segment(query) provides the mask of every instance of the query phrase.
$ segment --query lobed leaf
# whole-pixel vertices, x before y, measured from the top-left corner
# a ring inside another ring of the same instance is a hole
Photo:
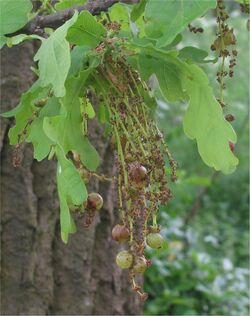
[[[11,37],[7,37],[6,39],[6,43],[8,47],[12,47],[13,45],[17,45],[24,41],[29,40],[34,40],[32,39],[41,40],[42,42],[43,38],[38,35],[32,34],[33,35],[22,34],[18,34],[18,35]]]
[[[118,21],[121,26],[121,30],[126,32],[127,34],[127,31],[130,31],[129,14],[128,8],[125,4],[119,3],[114,4],[109,10],[109,15],[111,20],[114,21]]]
[[[159,86],[164,97],[170,102],[175,102],[179,99],[185,99],[185,96],[182,87],[181,73],[181,69],[173,63],[145,55],[141,55],[139,58],[139,67],[141,76],[143,80],[147,80],[153,74],[155,74],[158,80]]]
[[[30,0],[1,0],[0,3],[0,35],[9,34],[14,32],[18,30],[24,26],[29,20],[30,13],[32,9],[32,4]]]
[[[156,47],[164,47],[172,42],[178,33],[182,32],[185,28],[190,22],[206,13],[208,10],[216,7],[216,0],[207,0],[205,1],[197,0],[149,0],[148,1],[145,8],[145,32],[148,37],[156,40]]]
[[[196,139],[199,153],[206,164],[226,174],[233,172],[238,164],[238,160],[231,151],[229,145],[229,141],[236,143],[237,137],[230,123],[225,120],[221,107],[214,97],[212,89],[209,85],[208,79],[205,73],[196,65],[185,65],[185,73],[183,81],[183,85],[190,97],[189,106],[185,115],[183,124],[186,135],[192,139]]]
[[[150,44],[143,46],[137,44],[136,48],[140,50],[139,59],[139,67],[140,73],[143,79],[147,79],[150,74],[155,74],[158,79],[160,87],[166,99],[172,101],[182,97],[184,100],[188,94],[189,98],[189,106],[185,115],[183,124],[184,126],[184,131],[189,138],[196,139],[200,156],[207,165],[221,171],[226,174],[233,172],[238,163],[238,159],[234,155],[230,149],[229,145],[229,141],[236,143],[236,135],[230,123],[225,120],[221,107],[214,97],[213,92],[206,75],[197,65],[185,63],[179,59],[173,52],[168,52],[154,47]],[[167,69],[165,65],[169,65]]]
[[[60,104],[58,99],[54,97],[51,97],[46,104],[42,109],[39,114],[38,118],[34,120],[30,128],[30,132],[28,138],[27,136],[27,141],[33,143],[34,151],[34,158],[38,160],[39,161],[43,160],[50,152],[51,151],[51,147],[54,143],[45,133],[43,127],[43,122],[45,117],[51,117],[56,115],[59,114],[60,110]]]
[[[106,30],[102,24],[96,21],[95,17],[91,15],[88,11],[82,11],[79,15],[79,16],[76,22],[69,28],[67,36],[67,40],[71,43],[78,45],[82,45],[87,46],[94,48],[99,44],[106,33]]]
[[[65,154],[70,150],[74,150],[79,153],[82,163],[90,170],[95,170],[99,163],[99,156],[97,152],[83,133],[82,128],[82,118],[79,98],[83,90],[84,85],[88,77],[92,70],[91,68],[80,72],[78,77],[71,77],[66,82],[66,96],[61,101],[62,107],[60,115],[53,117],[47,117],[44,121],[44,128],[45,132],[49,138],[61,146]]]
[[[41,88],[39,81],[36,81],[28,91],[21,96],[21,100],[17,107],[0,115],[3,117],[15,117],[16,125],[9,130],[9,134],[10,144],[14,145],[18,143],[18,134],[22,132],[25,127],[27,127],[26,130],[25,139],[29,135],[30,125],[27,125],[29,119],[34,118],[33,114],[38,109],[35,105],[35,101],[47,95],[48,89]],[[20,140],[23,141],[24,139]]]
[[[88,60],[89,62],[89,57],[91,49],[89,47],[85,46],[75,46],[71,52],[71,65],[69,71],[68,76],[75,75],[77,75],[79,71],[84,69],[87,64]]]
[[[183,90],[182,85],[182,70],[180,66],[180,63],[176,57],[178,53],[175,51],[167,51],[160,49],[154,47],[151,41],[142,39],[131,42],[131,46],[136,49],[140,52],[136,58],[136,63],[132,61],[133,65],[138,68],[141,76],[143,80],[148,80],[151,75],[156,75],[159,85],[163,95],[167,101],[171,102],[175,102],[179,99],[185,100],[186,96]]]
[[[53,90],[56,97],[63,97],[66,91],[64,86],[65,82],[70,66],[71,61],[70,58],[70,49],[69,44],[66,39],[66,35],[69,28],[76,21],[78,13],[76,11],[72,18],[60,27],[47,39],[43,40],[42,44],[34,58],[35,61],[38,61],[40,76],[41,86],[47,86],[52,85]]]
[[[140,0],[139,3],[138,3],[134,5],[133,6],[131,13],[131,21],[134,22],[142,15],[145,9],[145,8],[147,1],[148,0]]]
[[[195,47],[189,46],[182,48],[179,52],[179,53],[178,57],[186,61],[192,61],[196,63],[209,63],[211,62],[215,63],[218,59],[219,58],[216,58],[212,60],[208,60],[204,59],[208,56],[208,53],[205,51]]]
[[[75,232],[76,228],[73,220],[70,213],[69,206],[73,204],[79,206],[87,199],[87,191],[84,183],[80,175],[72,162],[66,158],[60,146],[57,146],[56,153],[58,160],[57,177],[58,191],[60,203],[60,214],[61,234],[61,238],[66,244],[68,240],[68,235]]]

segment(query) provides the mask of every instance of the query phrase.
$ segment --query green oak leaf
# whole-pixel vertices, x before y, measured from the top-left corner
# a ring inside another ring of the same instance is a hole
[[[0,0],[0,33],[1,35],[13,33],[23,27],[29,20],[30,13],[32,9],[32,4],[30,0]]]
[[[155,48],[151,41],[140,39],[130,43],[130,46],[139,51],[138,57],[133,59],[137,59],[137,63],[131,59],[132,64],[137,67],[143,80],[147,80],[152,74],[156,75],[161,91],[165,99],[170,102],[175,102],[179,99],[184,100],[186,99],[186,95],[183,90],[182,85],[182,70],[180,65],[180,61],[176,57],[178,52],[174,51],[167,51],[160,49]]]
[[[115,22],[119,22],[120,26],[119,36],[121,37],[125,37],[131,39],[134,37],[143,36],[145,35],[143,18],[139,16],[136,20],[136,24],[131,18],[131,6],[127,5],[123,3],[116,3],[116,4],[112,6],[109,10],[109,16],[111,20]]]
[[[80,106],[80,98],[85,83],[92,70],[91,68],[80,72],[78,77],[71,77],[66,82],[66,88],[67,92],[65,97],[61,100],[62,106],[61,114],[54,117],[48,117],[44,119],[44,128],[45,132],[49,138],[61,146],[65,154],[71,150],[75,150],[79,153],[82,163],[90,170],[95,170],[99,164],[99,156],[96,150],[90,143],[87,137],[83,135],[82,124],[82,116]]]
[[[163,48],[167,51],[170,50],[177,45],[182,41],[182,36],[181,34],[177,34],[177,35],[172,42],[165,47]]]
[[[188,61],[192,61],[196,63],[206,63],[215,62],[219,59],[217,58],[216,58],[212,60],[205,60],[205,59],[208,55],[209,54],[205,51],[195,47],[189,46],[182,48],[179,52],[178,58]]]
[[[69,206],[74,205],[81,206],[87,198],[87,191],[84,183],[79,173],[73,163],[65,157],[62,149],[58,145],[56,148],[56,153],[58,161],[57,174],[57,178],[58,190],[60,205],[60,214],[61,236],[62,239],[66,244],[68,240],[68,234],[76,232],[76,227],[70,213]]]
[[[130,29],[129,18],[129,13],[128,9],[126,5],[121,3],[116,3],[116,4],[112,6],[109,10],[109,15],[111,20],[114,21],[118,21],[121,26],[121,30],[126,32],[131,30]]]
[[[77,5],[81,6],[85,4],[87,0],[61,0],[55,4],[55,9],[58,11],[66,9],[73,6],[77,6]]]
[[[67,36],[67,40],[71,43],[78,45],[82,45],[87,46],[94,48],[100,43],[106,33],[106,30],[102,24],[96,21],[96,18],[93,16],[87,11],[82,11],[79,15],[79,16],[76,22],[69,28]]]
[[[177,90],[172,99],[183,96],[185,100],[187,95],[189,96],[189,106],[185,115],[183,124],[186,135],[192,139],[196,139],[199,153],[204,162],[216,170],[220,170],[225,174],[233,172],[238,163],[238,160],[231,151],[229,145],[229,141],[236,143],[236,135],[230,123],[225,120],[221,107],[214,97],[212,89],[209,85],[209,81],[206,75],[197,65],[184,63],[175,54],[175,52],[167,52],[163,50],[155,48],[151,45],[139,46],[138,43],[135,47],[139,50],[139,64],[143,62],[143,59],[147,58],[140,72],[142,77],[147,76],[153,71],[154,74],[161,74],[159,67],[165,63],[169,64],[172,69],[176,69],[176,79],[181,90]],[[158,81],[163,80],[161,88],[166,98],[169,98],[168,94],[164,88],[164,84],[168,84],[168,77],[164,78],[159,75]],[[155,64],[156,59],[160,64]]]
[[[25,140],[29,134],[30,130],[30,125],[26,123],[28,123],[29,118],[35,118],[33,114],[40,108],[35,106],[35,101],[46,96],[48,89],[41,88],[39,81],[36,81],[27,92],[22,95],[20,103],[13,109],[0,115],[7,118],[10,117],[15,117],[16,125],[9,129],[9,133],[10,145],[14,145],[18,143],[18,135],[26,126],[26,134],[22,136],[21,141]]]
[[[205,73],[198,66],[185,64],[185,75],[183,81],[183,85],[190,97],[189,106],[185,115],[183,124],[186,135],[192,139],[196,139],[199,153],[206,164],[212,167],[216,170],[220,170],[226,174],[233,172],[238,164],[238,160],[231,151],[229,145],[229,141],[236,143],[237,137],[230,123],[225,120],[221,107],[214,97],[212,89],[209,85],[208,79]]]
[[[142,15],[145,9],[145,8],[147,1],[148,0],[140,0],[139,3],[138,3],[134,5],[133,6],[131,13],[131,21],[134,22]]]
[[[156,47],[163,47],[169,44],[173,41],[177,34],[183,31],[190,22],[206,13],[210,9],[216,8],[216,0],[207,0],[205,1],[197,0],[149,0],[148,1],[145,8],[145,32],[148,37],[156,40]]]
[[[66,91],[64,86],[65,82],[70,66],[70,49],[69,44],[65,38],[68,30],[71,25],[73,25],[77,18],[78,13],[76,11],[72,18],[60,27],[47,39],[43,40],[42,44],[34,58],[35,61],[38,61],[40,76],[41,85],[44,86],[52,85],[53,90],[56,97],[60,97],[64,96]]]
[[[24,41],[29,40],[37,39],[38,40],[43,40],[43,38],[39,36],[34,34],[30,35],[24,34],[20,34],[12,37],[7,37],[6,40],[6,44],[8,47],[12,47],[13,45],[17,45]]]
[[[152,74],[156,75],[161,91],[166,100],[170,102],[175,102],[179,99],[185,99],[185,95],[183,91],[181,78],[182,74],[181,68],[176,65],[166,60],[162,60],[154,57],[140,54],[139,59],[139,71],[141,75],[143,80],[147,80]]]
[[[70,76],[73,75],[77,75],[77,73],[85,68],[89,59],[89,54],[90,56],[91,51],[90,47],[86,46],[75,46],[71,52],[71,64],[68,75]]]
[[[48,100],[46,104],[41,110],[39,114],[38,118],[33,121],[31,126],[29,135],[27,138],[27,142],[31,142],[33,143],[34,151],[34,158],[40,161],[42,160],[50,153],[51,147],[54,143],[45,133],[43,129],[43,122],[45,117],[50,117],[59,114],[60,110],[60,104],[58,99],[54,97],[53,97]]]
[[[75,46],[71,53],[71,66],[68,75],[69,77],[73,75],[77,76],[79,72],[90,67],[91,68],[95,68],[99,65],[102,60],[103,53],[97,53],[87,46]]]

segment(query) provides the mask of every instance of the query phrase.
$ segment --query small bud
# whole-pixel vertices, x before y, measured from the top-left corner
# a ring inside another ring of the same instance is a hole
[[[230,114],[227,114],[225,117],[225,119],[229,122],[231,122],[235,120],[235,119],[234,115]]]

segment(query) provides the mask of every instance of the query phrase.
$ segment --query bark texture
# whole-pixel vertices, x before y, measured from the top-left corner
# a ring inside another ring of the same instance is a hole
[[[28,145],[23,146],[21,151],[22,163],[19,168],[13,168],[12,163],[13,148],[9,147],[7,134],[9,127],[14,123],[9,120],[1,119],[0,145],[1,157],[1,315],[140,315],[141,305],[137,298],[131,291],[128,283],[127,272],[121,272],[114,264],[118,246],[110,237],[112,228],[117,220],[115,209],[115,189],[112,184],[95,182],[91,189],[99,192],[104,198],[104,207],[89,229],[83,228],[82,218],[77,221],[78,232],[70,237],[69,245],[64,245],[60,239],[59,208],[55,178],[55,161],[45,161],[38,163],[32,159],[32,148]],[[30,69],[34,48],[29,42],[16,47],[3,50],[1,54],[1,112],[14,107],[18,103],[21,93],[29,87],[34,77]],[[96,123],[92,127],[93,143],[100,153],[103,162],[100,171],[111,175],[113,167],[113,154],[108,144],[102,137],[102,130]]]

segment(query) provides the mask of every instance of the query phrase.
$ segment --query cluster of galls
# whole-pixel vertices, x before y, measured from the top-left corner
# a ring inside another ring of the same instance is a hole
[[[135,282],[134,276],[138,274],[143,274],[146,270],[151,264],[151,261],[147,259],[144,255],[136,255],[133,251],[133,247],[129,250],[123,250],[118,253],[116,257],[116,264],[122,269],[130,269],[130,276],[131,282],[133,286],[132,288],[139,296],[140,300],[144,301],[148,298],[148,294],[141,291],[141,287]],[[112,231],[112,239],[120,243],[127,242],[130,240],[130,232],[128,228],[124,225],[117,224]],[[147,245],[153,249],[160,249],[163,247],[164,239],[159,233],[155,232],[153,233],[149,233],[146,237],[146,241]]]
[[[171,192],[167,185],[165,170],[164,153],[168,159],[172,173],[172,181],[176,180],[176,164],[171,155],[150,113],[150,108],[145,104],[143,95],[149,92],[145,83],[141,81],[138,74],[127,64],[123,58],[118,58],[111,63],[105,63],[99,71],[108,80],[110,87],[107,103],[112,131],[111,141],[116,151],[116,159],[119,209],[121,220],[121,224],[116,225],[113,229],[112,234],[113,239],[119,242],[126,243],[127,247],[116,256],[116,263],[121,268],[130,270],[129,275],[133,290],[138,294],[141,300],[145,300],[148,296],[141,289],[136,280],[138,274],[143,274],[151,262],[145,256],[145,244],[155,249],[160,249],[163,244],[163,239],[159,232],[159,228],[156,221],[159,205],[167,203],[171,196]]]

